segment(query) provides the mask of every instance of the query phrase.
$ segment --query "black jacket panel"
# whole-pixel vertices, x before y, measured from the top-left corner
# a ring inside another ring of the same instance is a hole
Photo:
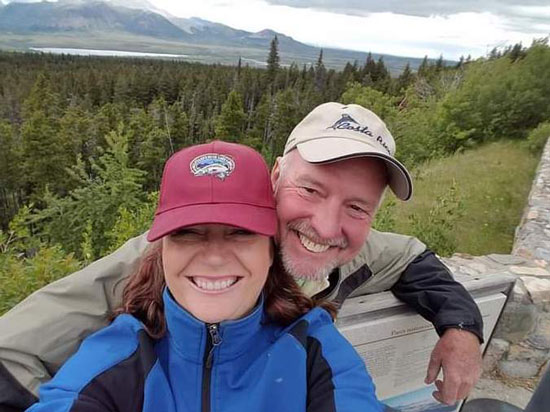
[[[18,412],[23,411],[37,401],[36,397],[19,383],[3,365],[0,361],[0,412]]]
[[[461,284],[454,280],[447,268],[441,263],[432,251],[426,250],[413,261],[404,272],[397,283],[391,289],[392,293],[399,299],[404,301],[434,325],[439,335],[443,334],[447,328],[458,328],[473,332],[483,343],[483,322],[481,314],[476,304],[470,294]]]

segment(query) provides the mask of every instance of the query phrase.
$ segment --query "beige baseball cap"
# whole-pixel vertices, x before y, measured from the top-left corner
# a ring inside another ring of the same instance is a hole
[[[311,163],[321,163],[334,162],[350,158],[363,156],[380,158],[386,162],[389,179],[388,184],[397,197],[403,200],[409,200],[412,195],[412,181],[409,173],[405,167],[394,157],[396,148],[394,139],[383,121],[371,111],[359,105],[353,104],[346,105],[334,102],[320,104],[308,114],[292,131],[286,143],[284,155],[296,148],[303,159]]]

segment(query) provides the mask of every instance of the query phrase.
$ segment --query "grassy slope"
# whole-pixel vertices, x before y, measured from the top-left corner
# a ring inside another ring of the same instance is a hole
[[[510,253],[513,242],[515,228],[519,223],[532,183],[539,158],[532,155],[517,143],[504,141],[489,144],[474,150],[426,163],[413,172],[415,187],[415,192],[412,200],[404,204],[399,202],[394,209],[396,216],[395,231],[401,233],[410,233],[411,227],[408,216],[413,213],[422,218],[435,203],[436,198],[446,193],[454,180],[465,211],[456,226],[457,252],[481,255],[492,253]]]

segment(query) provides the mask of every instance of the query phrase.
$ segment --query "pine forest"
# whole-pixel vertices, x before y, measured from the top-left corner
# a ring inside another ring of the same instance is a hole
[[[267,69],[252,68],[237,60],[234,66],[201,64],[172,60],[56,55],[34,53],[0,52],[0,285],[0,314],[37,288],[113,251],[131,237],[144,232],[151,222],[164,162],[172,153],[185,146],[218,139],[248,144],[262,153],[269,165],[279,156],[293,127],[316,105],[329,101],[360,104],[376,112],[387,124],[396,140],[399,159],[411,168],[498,141],[515,141],[537,154],[550,134],[550,48],[546,39],[536,40],[527,48],[520,44],[491,52],[486,57],[473,60],[466,57],[455,63],[425,58],[416,73],[407,66],[401,74],[392,78],[383,59],[349,62],[341,72],[324,67],[322,50],[316,64],[310,66],[280,65],[279,46],[275,36],[267,53]],[[379,225],[383,226],[388,214],[381,210]]]

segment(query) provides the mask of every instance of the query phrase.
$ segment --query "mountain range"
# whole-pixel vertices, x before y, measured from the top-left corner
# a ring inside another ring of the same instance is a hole
[[[314,64],[319,56],[320,48],[299,42],[286,35],[267,29],[254,33],[198,18],[179,18],[157,8],[146,0],[113,0],[109,1],[89,0],[60,0],[56,2],[37,2],[18,0],[0,6],[0,49],[27,50],[31,48],[76,48],[176,54],[184,55],[188,60],[212,63],[235,64],[240,56],[246,64],[264,66],[271,41],[276,34],[278,39],[281,64]],[[366,58],[367,53],[337,49],[323,49],[323,61],[327,67],[341,68],[348,62],[358,61],[361,65]],[[421,59],[393,56],[384,56],[384,61],[392,73],[399,73],[408,61],[413,69],[419,65]]]

